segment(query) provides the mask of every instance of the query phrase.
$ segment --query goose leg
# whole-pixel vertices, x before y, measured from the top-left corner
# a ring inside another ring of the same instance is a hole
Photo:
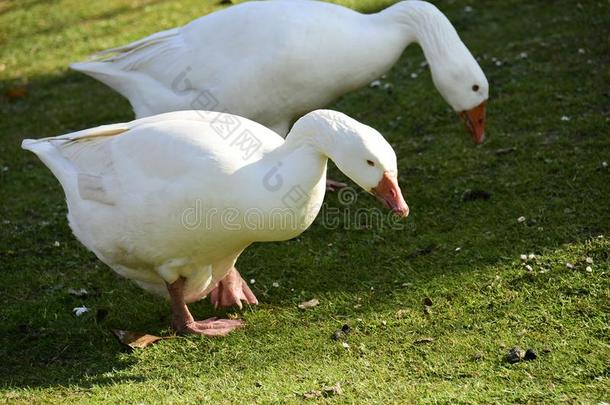
[[[235,267],[232,267],[225,277],[222,279],[210,293],[210,301],[216,308],[223,307],[238,306],[241,310],[242,306],[242,301],[252,305],[258,304],[258,301],[246,282],[241,276]]]
[[[341,189],[347,187],[347,184],[329,179],[327,179],[326,184],[326,190],[329,191],[333,192],[339,189]]]
[[[172,284],[167,284],[170,299],[172,314],[172,328],[178,332],[184,334],[189,333],[210,336],[224,336],[232,331],[245,325],[243,321],[237,320],[211,318],[201,321],[195,321],[186,304],[184,298],[184,289],[185,279],[181,277]]]

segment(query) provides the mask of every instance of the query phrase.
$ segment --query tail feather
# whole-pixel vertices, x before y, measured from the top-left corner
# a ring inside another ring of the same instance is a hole
[[[22,148],[30,151],[37,155],[42,162],[48,167],[61,184],[67,196],[77,190],[77,182],[78,170],[72,163],[63,156],[58,148],[52,144],[52,140],[47,138],[38,140],[26,139],[22,141]],[[66,140],[59,139],[56,141],[66,142]]]

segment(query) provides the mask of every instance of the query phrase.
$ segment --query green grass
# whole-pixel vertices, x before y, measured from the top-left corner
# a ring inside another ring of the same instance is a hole
[[[594,403],[610,400],[610,238],[610,169],[601,163],[610,162],[608,41],[610,7],[607,1],[553,1],[437,1],[487,72],[491,87],[487,143],[474,148],[457,120],[434,89],[428,72],[418,68],[424,56],[412,45],[387,77],[395,91],[366,88],[349,95],[332,106],[380,130],[396,148],[403,189],[412,212],[403,231],[380,229],[326,230],[320,219],[298,239],[283,243],[257,244],[246,251],[238,266],[245,278],[256,278],[254,290],[262,304],[239,313],[249,326],[223,339],[188,337],[167,340],[133,353],[124,352],[109,331],[112,327],[168,335],[169,311],[168,304],[116,276],[75,240],[67,226],[65,201],[58,183],[35,156],[19,149],[21,138],[47,136],[133,118],[128,103],[103,85],[66,69],[67,63],[85,58],[87,54],[184,23],[219,6],[199,0],[62,1],[0,1],[0,93],[27,83],[28,95],[17,100],[0,99],[0,401],[15,403],[78,401],[146,402],[301,402],[303,393],[340,382],[344,394],[319,401],[397,403],[423,402],[456,403]],[[514,345],[537,350],[538,360],[510,365],[503,355]],[[70,310],[81,304],[110,312],[101,323],[90,313],[76,319]],[[329,336],[345,322],[352,327],[348,350]],[[461,201],[465,189],[481,189],[491,193],[490,200]],[[218,313],[205,301],[191,307],[200,319]],[[375,10],[389,1],[342,2],[364,10]],[[81,300],[68,294],[67,289],[82,287],[99,293]],[[528,273],[518,256],[532,252],[539,258]],[[297,304],[316,296],[322,304],[310,311],[298,310]],[[375,200],[361,192],[355,207],[377,207]],[[428,296],[433,302],[431,314],[424,314],[422,301]],[[340,207],[337,194],[327,196],[328,207]],[[428,344],[415,344],[422,336],[435,338]],[[585,271],[587,256],[593,259],[592,272]],[[497,149],[516,148],[512,153],[497,155]]]

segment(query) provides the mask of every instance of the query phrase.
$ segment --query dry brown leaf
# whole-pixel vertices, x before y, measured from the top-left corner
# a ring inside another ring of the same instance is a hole
[[[435,339],[431,337],[425,337],[418,339],[413,342],[416,344],[423,344],[432,343]]]
[[[138,348],[144,348],[164,338],[139,332],[135,332],[122,330],[113,329],[112,331],[118,339],[120,343],[133,349]]]
[[[309,309],[315,307],[320,303],[318,299],[314,298],[310,300],[301,303],[297,306],[301,309]]]
[[[13,87],[8,89],[5,94],[7,98],[11,101],[13,101],[26,96],[28,92],[28,90],[27,86],[23,85],[17,85]]]
[[[336,395],[342,395],[343,393],[340,383],[338,381],[334,386],[330,386],[322,388],[322,390],[313,390],[303,394],[304,399],[314,399],[322,397],[328,397]]]

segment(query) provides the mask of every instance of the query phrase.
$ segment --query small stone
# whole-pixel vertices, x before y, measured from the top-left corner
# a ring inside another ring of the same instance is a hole
[[[55,247],[59,247],[60,246],[60,242],[59,241],[55,241],[54,244]]]
[[[520,216],[517,220],[518,223],[524,223],[526,221],[526,217],[524,216]]]
[[[586,272],[592,273],[593,270],[591,266],[587,266],[586,268]]]
[[[342,342],[342,345],[345,349],[349,349],[350,347],[350,346],[347,342],[343,341],[345,342]]]
[[[520,258],[523,261],[527,261],[528,257],[526,256],[528,255],[522,254],[521,253]]]
[[[375,81],[371,82],[369,86],[372,88],[377,88],[381,86],[381,81],[379,80],[373,80]]]
[[[256,280],[254,279],[250,279],[250,284],[255,284],[256,282]]]
[[[566,121],[570,121],[570,117],[569,116],[565,116],[565,115],[561,117],[561,121],[568,122]]]
[[[385,83],[383,87],[384,90],[388,91],[392,91],[393,87],[393,85],[389,83]]]
[[[528,265],[525,266],[526,269],[531,272],[532,270],[533,272],[533,270],[532,266],[528,264]]]
[[[585,49],[581,48],[579,48],[578,51],[579,54],[585,54]]]
[[[607,168],[608,166],[608,165],[607,161],[603,161],[602,163],[602,167]]]
[[[512,347],[508,352],[506,356],[506,360],[510,363],[512,364],[516,363],[520,361],[524,358],[525,354],[525,353],[521,348],[517,347]]]
[[[430,315],[432,312],[432,310],[430,306],[424,306],[423,311],[425,315]]]
[[[455,250],[457,252],[461,251],[462,248],[460,247],[456,247]]]
[[[566,264],[566,268],[570,269],[574,269],[574,265],[572,263],[568,262]]]
[[[5,172],[7,172],[9,169],[9,167],[5,166],[3,168],[2,166],[2,171]]]
[[[528,255],[528,259],[531,260],[535,260],[536,258],[535,254],[531,253]]]
[[[473,11],[473,8],[470,6],[465,6],[464,9],[465,12],[469,13]]]
[[[275,282],[271,285],[275,288],[279,288],[280,284],[277,282]]]
[[[522,59],[526,59],[528,57],[528,53],[526,52],[521,52],[519,55],[520,58]]]
[[[495,63],[495,65],[499,67],[503,65],[503,62],[499,60],[498,59]]]
[[[587,262],[585,263],[592,264],[594,263],[594,260],[590,257],[586,257],[585,261]]]
[[[536,353],[533,349],[529,348],[530,349],[527,349],[523,357],[524,359],[529,361],[534,360],[537,358],[537,354]]]
[[[418,76],[418,74],[414,72],[415,73],[411,73],[410,76],[412,79],[416,79]]]

